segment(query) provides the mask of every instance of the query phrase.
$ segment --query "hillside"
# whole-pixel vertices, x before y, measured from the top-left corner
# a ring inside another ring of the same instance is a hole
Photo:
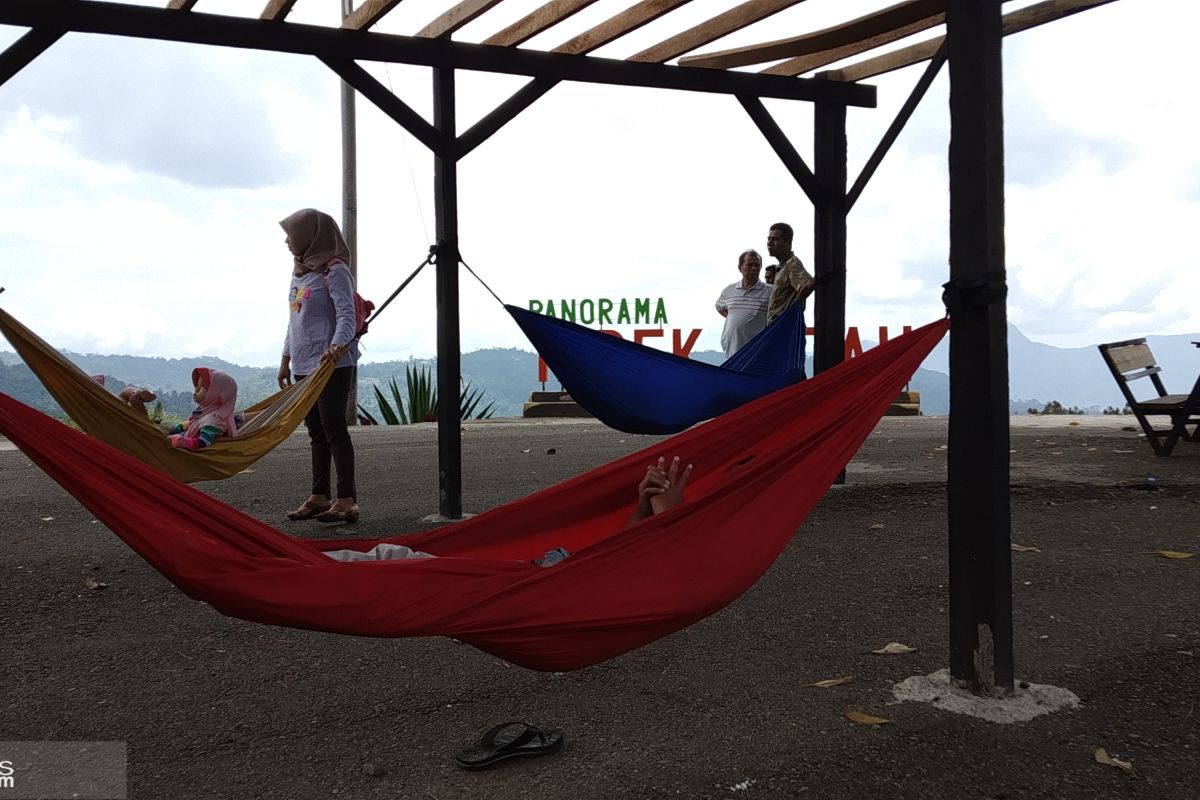
[[[1056,399],[1065,405],[1101,409],[1107,406],[1123,407],[1125,400],[1095,346],[1072,348],[1060,348],[1032,341],[1011,323],[1008,328],[1010,383],[1010,397],[1015,400],[1025,398],[1029,406]],[[1147,336],[1147,342],[1164,370],[1163,375],[1167,390],[1173,393],[1188,393],[1200,368],[1200,351],[1191,343],[1200,339],[1198,333],[1167,336]],[[925,368],[948,374],[949,339],[943,339],[924,364]]]
[[[1011,410],[1016,414],[1053,400],[1098,412],[1107,405],[1123,406],[1122,396],[1094,347],[1059,348],[1031,341],[1010,324],[1009,337]],[[90,374],[105,374],[109,388],[118,389],[128,384],[147,386],[158,392],[166,411],[185,416],[191,408],[191,368],[201,363],[228,371],[239,383],[240,406],[257,401],[275,390],[275,367],[246,367],[215,359],[172,359],[117,355],[65,353],[67,357]],[[462,354],[462,378],[485,392],[484,403],[495,402],[495,416],[519,416],[530,392],[539,389],[536,354],[515,348],[490,348]],[[1164,368],[1169,391],[1187,392],[1200,364],[1200,353],[1192,344],[1200,335],[1149,336],[1149,342]],[[948,340],[943,340],[911,381],[910,388],[921,393],[923,414],[936,415],[949,413]],[[0,351],[0,390],[50,414],[62,413],[42,386],[14,353]],[[394,377],[403,392],[406,366],[433,368],[435,359],[364,363],[359,366],[359,400],[373,415],[378,412],[372,386],[381,386],[390,399],[389,383]],[[716,351],[697,351],[691,357],[707,363],[720,364],[723,355]],[[559,389],[552,376],[545,388]]]

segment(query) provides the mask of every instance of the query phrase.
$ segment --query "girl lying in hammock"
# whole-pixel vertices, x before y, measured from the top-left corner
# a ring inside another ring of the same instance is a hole
[[[648,517],[665,512],[683,502],[685,489],[694,467],[690,464],[680,472],[680,458],[676,455],[668,468],[663,457],[659,457],[657,463],[648,467],[645,475],[638,486],[638,500],[633,513],[624,527],[628,528]],[[325,551],[324,555],[339,561],[373,561],[434,558],[438,556],[401,545],[382,543],[368,551],[342,550]],[[571,554],[563,548],[558,547],[546,552],[543,557],[533,559],[533,563],[542,567],[549,567],[560,562]]]
[[[204,367],[198,367],[192,370],[192,379],[194,387],[193,400],[198,404],[186,421],[168,429],[168,441],[172,447],[196,450],[211,445],[216,438],[223,435],[236,436],[239,425],[244,424],[243,415],[234,413],[237,395],[237,385],[235,380],[225,372]]]

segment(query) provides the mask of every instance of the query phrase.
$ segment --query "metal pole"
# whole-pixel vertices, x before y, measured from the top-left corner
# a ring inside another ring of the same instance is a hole
[[[355,89],[343,80],[341,86],[342,162],[342,231],[351,255],[349,268],[357,286],[357,210]],[[351,425],[357,424],[357,369],[354,367],[354,374],[347,400],[345,415],[347,423]],[[354,0],[342,0],[342,20],[353,12]]]
[[[950,347],[950,408],[948,469],[950,675],[959,684],[981,694],[1011,693],[1013,684],[1007,333],[1005,300],[1004,175],[1001,41],[1001,0],[951,0],[946,5],[947,43],[950,68],[951,136],[949,150],[950,204],[950,278],[960,291],[958,309],[952,312]]]
[[[355,89],[344,81],[341,84],[342,161],[343,169],[342,189],[343,193],[342,224],[342,231],[352,256],[350,267],[352,273],[357,279],[357,196],[356,173],[356,128]],[[354,0],[342,0],[342,14],[343,20],[353,12]]]
[[[434,160],[437,255],[436,269],[438,430],[439,460],[439,503],[441,516],[459,519],[462,514],[460,392],[459,255],[458,229],[455,97],[455,74],[453,68],[437,67],[433,69],[434,125],[441,141]]]

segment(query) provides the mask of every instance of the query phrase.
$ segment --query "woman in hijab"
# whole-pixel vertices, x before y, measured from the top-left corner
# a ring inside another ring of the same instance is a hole
[[[355,284],[348,265],[351,256],[337,224],[328,214],[306,207],[279,222],[286,235],[286,243],[294,258],[289,293],[289,322],[277,378],[281,390],[312,373],[324,358],[336,362],[332,376],[305,420],[310,439],[312,459],[311,495],[297,508],[286,515],[291,520],[316,519],[323,522],[356,522],[361,514],[356,499],[354,451],[346,420],[346,408],[359,355],[355,324]],[[331,461],[337,478],[335,499],[331,500]]]

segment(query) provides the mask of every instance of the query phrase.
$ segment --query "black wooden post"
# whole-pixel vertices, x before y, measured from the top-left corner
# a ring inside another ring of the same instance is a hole
[[[460,518],[462,513],[460,391],[459,261],[455,102],[454,68],[437,67],[433,69],[434,125],[439,135],[439,146],[435,152],[434,169],[437,253],[436,271],[438,431],[439,461],[439,511],[443,517]]]
[[[949,150],[950,200],[950,276],[959,291],[960,308],[952,314],[950,350],[950,407],[948,473],[950,624],[950,667],[952,679],[978,693],[1012,692],[1013,678],[1009,471],[1008,373],[1006,333],[1002,79],[1001,56],[1001,0],[950,0],[946,7],[950,84],[951,136]]]
[[[847,221],[846,195],[847,162],[846,106],[840,104],[816,103],[814,107],[814,152],[815,174],[821,187],[821,196],[814,206],[814,278],[819,282],[811,304],[815,333],[813,354],[815,374],[833,367],[844,360],[846,283]]]
[[[814,203],[814,278],[819,282],[810,305],[815,334],[813,349],[813,374],[820,373],[844,361],[845,337],[847,222],[846,186],[847,182],[847,154],[846,107],[840,104],[816,103],[814,107],[814,152],[815,174],[821,188],[820,195]],[[838,484],[846,483],[846,473],[844,468],[834,481]]]

